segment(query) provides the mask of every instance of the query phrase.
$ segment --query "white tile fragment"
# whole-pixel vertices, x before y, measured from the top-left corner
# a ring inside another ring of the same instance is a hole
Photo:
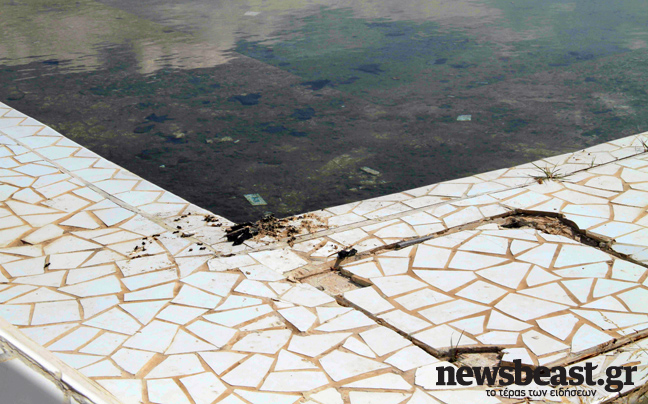
[[[169,356],[163,361],[149,372],[146,376],[146,379],[163,378],[188,375],[205,372],[196,355],[192,354],[183,354],[181,355],[173,355]]]

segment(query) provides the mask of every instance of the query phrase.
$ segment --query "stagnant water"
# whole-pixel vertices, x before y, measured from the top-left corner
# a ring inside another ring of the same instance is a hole
[[[344,0],[137,0],[0,0],[0,100],[51,126],[99,154],[198,205],[235,220],[254,219],[267,210],[283,216],[390,193],[575,150],[648,129],[648,3],[644,0]],[[267,206],[251,206],[243,194],[258,193],[267,201]],[[459,115],[471,115],[471,121],[457,121]],[[362,170],[363,166],[378,171],[379,175]]]

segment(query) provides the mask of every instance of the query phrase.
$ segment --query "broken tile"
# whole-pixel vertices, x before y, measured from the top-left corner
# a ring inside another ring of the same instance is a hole
[[[143,328],[124,343],[123,346],[129,348],[141,349],[142,350],[162,353],[166,350],[172,341],[179,327],[176,325],[154,320]]]
[[[305,392],[322,386],[328,384],[328,380],[326,376],[323,372],[315,371],[299,371],[297,372],[274,372],[269,374],[266,378],[260,390],[279,392]]]
[[[147,383],[149,400],[154,403],[164,403],[171,402],[179,404],[190,404],[190,402],[180,387],[176,383],[173,379],[161,379],[159,380],[148,380]]]
[[[524,321],[534,319],[552,313],[564,310],[568,308],[568,306],[562,305],[516,294],[508,294],[499,302],[494,307],[505,313]]]
[[[394,366],[402,371],[406,371],[434,363],[438,362],[438,359],[430,355],[417,346],[411,345],[397,352],[386,359],[385,362]]]
[[[187,377],[181,378],[180,381],[185,387],[193,399],[196,404],[210,404],[227,390],[227,387],[215,376],[211,373],[203,373]]]
[[[283,317],[300,331],[304,332],[309,330],[309,329],[315,322],[317,318],[312,312],[303,307],[293,307],[277,311],[283,316]]]
[[[241,354],[229,352],[222,351],[220,352],[198,352],[199,355],[217,375],[221,375],[225,371],[231,368],[235,364],[236,364],[248,356],[245,354]]]
[[[184,354],[180,355],[173,355],[169,356],[163,361],[149,372],[145,377],[147,379],[163,378],[189,375],[197,373],[201,373],[205,371],[197,357],[193,354]]]
[[[264,331],[256,333],[252,333],[247,335],[233,345],[232,349],[238,351],[261,353],[274,354],[287,343],[291,336],[290,330],[272,330],[270,331]]]
[[[246,360],[222,377],[220,378],[227,383],[234,386],[249,387],[258,387],[258,386],[266,375],[274,361],[274,359],[260,354],[255,354]]]
[[[186,324],[191,321],[195,318],[203,314],[208,311],[206,309],[191,307],[182,306],[174,304],[171,304],[158,313],[156,317],[157,318],[181,325]]]
[[[371,287],[366,287],[350,291],[344,293],[344,298],[358,307],[373,314],[377,314],[394,308],[393,305],[383,298],[376,290]]]
[[[304,336],[300,336],[296,335],[292,337],[291,341],[287,349],[290,351],[311,357],[315,357],[329,350],[343,341],[352,334],[348,333],[328,333],[326,334]]]
[[[218,348],[221,348],[227,344],[237,333],[236,329],[221,326],[203,321],[197,321],[186,327],[191,332],[212,344]]]
[[[34,307],[34,311],[31,323],[33,325],[39,325],[61,323],[80,320],[79,306],[76,301],[61,301],[59,302],[36,303]]]
[[[388,367],[388,366],[379,362],[349,353],[347,353],[336,350],[318,360],[325,371],[335,382],[359,375]]]
[[[115,307],[102,314],[83,323],[98,328],[99,328],[124,334],[133,335],[142,327],[138,322],[118,308]]]

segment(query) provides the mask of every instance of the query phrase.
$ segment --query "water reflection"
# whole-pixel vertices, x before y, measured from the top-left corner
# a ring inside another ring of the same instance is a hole
[[[92,1],[11,0],[1,2],[0,31],[3,37],[0,43],[0,64],[11,66],[24,65],[35,61],[58,67],[64,72],[83,72],[99,70],[112,62],[105,59],[112,49],[125,45],[133,50],[135,58],[133,69],[140,73],[147,74],[165,68],[195,69],[215,66],[227,62],[232,56],[229,51],[235,41],[234,33],[230,32],[216,41],[205,43],[190,34],[176,31],[115,8]]]
[[[566,152],[648,129],[648,92],[645,84],[648,73],[648,9],[644,0],[594,1],[477,0],[345,1],[327,0],[255,1],[89,0],[1,0],[0,98],[111,160],[201,206],[237,220],[251,219],[269,209],[280,216],[385,194]],[[254,208],[241,196],[259,192],[269,205]],[[471,121],[456,120],[461,115],[471,115]]]
[[[35,61],[65,62],[61,67],[69,71],[89,71],[101,68],[104,64],[100,55],[102,50],[116,45],[127,44],[135,51],[137,71],[149,74],[164,68],[196,69],[216,66],[230,60],[240,40],[270,45],[289,40],[317,41],[325,48],[328,42],[346,42],[346,49],[362,48],[365,44],[351,36],[337,37],[335,30],[316,37],[301,30],[308,25],[309,18],[321,18],[322,10],[341,9],[348,10],[351,17],[359,20],[402,22],[410,24],[435,23],[444,32],[458,31],[478,43],[490,46],[500,58],[536,48],[550,51],[557,46],[590,50],[609,44],[621,49],[638,50],[646,47],[648,33],[645,28],[646,6],[642,0],[626,0],[618,2],[564,1],[558,0],[542,3],[525,0],[513,2],[502,0],[416,0],[408,1],[354,0],[343,2],[328,0],[219,1],[205,0],[145,0],[134,2],[127,0],[2,0],[0,63],[7,65],[20,65]],[[329,21],[332,29],[336,21]]]

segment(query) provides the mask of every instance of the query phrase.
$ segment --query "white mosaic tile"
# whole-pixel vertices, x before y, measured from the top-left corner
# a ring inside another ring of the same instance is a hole
[[[227,390],[227,387],[215,376],[211,373],[203,373],[187,377],[181,378],[180,381],[185,387],[196,404],[210,404]]]
[[[361,312],[355,311],[351,311],[336,318],[332,319],[316,328],[317,331],[332,332],[342,331],[375,325],[375,322]]]
[[[146,376],[147,379],[163,378],[188,375],[204,372],[204,369],[196,355],[190,354],[184,354],[182,355],[174,355],[168,356],[165,360],[150,371]]]
[[[77,321],[81,319],[79,309],[79,304],[75,301],[62,301],[58,302],[36,303],[34,307],[34,311],[31,322],[32,325],[40,325],[62,323],[73,321]]]
[[[180,404],[190,404],[190,402],[187,398],[182,390],[174,380],[170,379],[163,379],[159,380],[151,380],[147,381],[149,400],[154,403],[161,403],[172,402]]]
[[[83,324],[107,330],[121,333],[131,335],[135,334],[142,326],[134,319],[123,311],[117,308],[113,308],[85,322]]]
[[[269,374],[260,388],[262,391],[287,392],[297,392],[308,391],[322,386],[328,384],[328,380],[326,376],[323,372],[315,371],[301,371],[297,372],[274,372]]]
[[[293,336],[287,349],[292,352],[293,352],[311,357],[316,357],[336,346],[342,343],[345,339],[351,335],[350,333],[329,333],[325,334],[320,334],[305,336],[299,336],[297,335]]]
[[[127,340],[123,345],[124,347],[162,353],[166,350],[172,341],[178,329],[178,325],[176,325],[154,320],[143,328],[136,334]]]
[[[285,346],[292,334],[289,330],[273,330],[269,331],[264,331],[256,333],[252,333],[247,335],[233,345],[232,349],[238,351],[273,354],[277,353],[281,347]]]
[[[308,360],[302,357],[282,349],[279,353],[277,357],[277,361],[274,367],[274,371],[291,370],[318,369],[316,365]]]
[[[389,328],[383,327],[378,327],[360,333],[360,336],[364,341],[378,356],[382,356],[404,347],[409,346],[411,342]]]
[[[246,360],[222,377],[222,380],[231,385],[243,387],[258,387],[270,369],[275,359],[259,354],[255,354]]]
[[[267,305],[266,305],[230,310],[218,313],[205,315],[204,318],[212,322],[230,327],[238,325],[272,312],[272,309]]]
[[[176,305],[172,304],[163,309],[156,317],[157,318],[170,322],[178,324],[185,324],[189,322],[195,318],[207,312],[207,310],[199,308]]]
[[[496,308],[505,313],[516,318],[524,321],[533,319],[544,316],[548,314],[564,310],[568,308],[568,306],[540,300],[533,298],[515,294],[509,294],[494,306]]]
[[[349,353],[347,353],[336,350],[318,360],[331,379],[338,382],[358,375],[389,367],[386,365],[376,361]]]

